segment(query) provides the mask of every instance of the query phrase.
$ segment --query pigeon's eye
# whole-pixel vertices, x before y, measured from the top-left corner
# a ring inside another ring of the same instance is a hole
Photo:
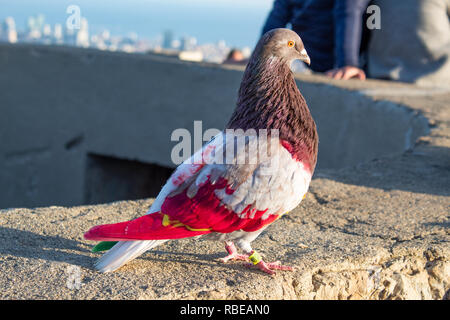
[[[289,46],[287,47],[294,47],[295,43],[294,41],[288,41],[287,45]]]

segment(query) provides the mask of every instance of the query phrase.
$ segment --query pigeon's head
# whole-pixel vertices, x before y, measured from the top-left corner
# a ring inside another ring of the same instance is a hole
[[[291,30],[283,28],[277,28],[279,29],[274,29],[267,32],[262,36],[257,45],[254,53],[258,59],[278,59],[285,62],[289,65],[295,60],[299,59],[309,65],[311,62],[304,46],[303,42],[297,33]]]

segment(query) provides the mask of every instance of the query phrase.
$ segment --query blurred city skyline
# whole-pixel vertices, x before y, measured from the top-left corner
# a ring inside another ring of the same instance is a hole
[[[67,18],[66,8],[70,5],[78,5],[81,10],[81,15],[89,21],[89,29],[91,34],[98,34],[107,29],[112,35],[123,36],[134,34],[140,38],[151,39],[156,39],[169,29],[176,38],[195,37],[198,43],[216,43],[223,40],[229,47],[253,47],[259,38],[264,21],[272,5],[273,0],[249,0],[245,1],[231,0],[130,0],[126,1],[114,0],[42,0],[38,3],[33,0],[18,0],[12,1],[0,0],[0,21],[10,16],[14,18],[17,30],[26,30],[28,17],[42,14],[45,18],[45,22],[51,25],[60,24],[64,25]]]

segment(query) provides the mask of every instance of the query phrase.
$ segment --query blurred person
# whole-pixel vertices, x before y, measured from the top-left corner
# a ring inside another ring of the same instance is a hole
[[[450,0],[411,0],[405,1],[375,0],[276,0],[262,32],[288,24],[292,24],[292,29],[301,35],[312,61],[311,70],[324,73],[336,79],[344,79],[357,78],[363,80],[368,76],[372,78],[409,82],[425,85],[439,85],[450,86]],[[365,15],[368,5],[378,5],[381,12],[381,29],[367,30]]]
[[[369,77],[407,82],[413,82],[420,85],[429,85],[450,86],[450,0],[411,0],[405,1],[376,0],[372,2],[381,8],[381,29],[371,32],[367,50],[367,71]]]
[[[311,69],[316,72],[326,72],[336,78],[349,79],[354,77],[365,79],[365,73],[361,67],[359,57],[363,26],[363,13],[371,0],[276,0],[263,28],[263,33],[275,28],[286,27],[287,24],[291,24],[293,30],[301,35],[305,46],[311,59]]]
[[[247,62],[247,58],[246,60],[243,53],[241,50],[237,49],[233,48],[235,49],[231,49],[225,60],[224,59],[223,64],[232,64],[245,65]]]

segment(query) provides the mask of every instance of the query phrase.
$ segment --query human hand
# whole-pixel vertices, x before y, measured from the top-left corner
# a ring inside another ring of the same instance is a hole
[[[347,80],[352,78],[356,78],[360,80],[365,80],[366,78],[365,72],[363,70],[353,66],[344,66],[344,67],[333,69],[326,72],[325,75],[334,79],[338,79]]]

